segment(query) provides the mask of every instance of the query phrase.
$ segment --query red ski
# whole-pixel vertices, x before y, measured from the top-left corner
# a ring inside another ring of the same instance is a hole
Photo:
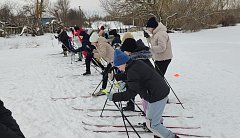
[[[193,118],[193,116],[176,116],[164,115],[161,117],[170,118]],[[123,116],[119,115],[111,115],[107,116],[109,115],[106,115],[100,117],[110,118],[110,117],[115,118],[120,118]],[[133,115],[124,115],[127,117],[132,117],[141,116],[145,116],[142,114],[135,115],[137,114]],[[99,117],[101,116],[98,116],[87,114],[88,117]]]
[[[85,127],[84,128],[85,130],[90,131],[97,133],[126,133],[126,131],[124,130],[97,130],[89,129]],[[173,133],[180,136],[192,137],[207,138],[211,138],[211,136],[199,135],[192,134],[182,133]],[[141,134],[146,133],[152,133],[152,132],[141,130],[137,130],[138,133],[143,133]],[[130,133],[135,133],[135,131],[131,130],[127,131]]]
[[[76,97],[56,97],[58,98],[51,97],[51,100],[55,101],[60,100],[72,100],[78,98]]]
[[[107,127],[122,128],[126,127],[123,125],[105,125],[93,124],[87,123],[83,121],[82,120],[82,124],[86,126],[91,126],[98,127],[102,128]],[[175,126],[166,126],[167,128],[172,129],[200,129],[200,127],[189,127]],[[147,127],[142,124],[138,124],[140,125],[133,125],[134,128],[142,128]],[[130,126],[125,126],[128,127],[132,127]]]

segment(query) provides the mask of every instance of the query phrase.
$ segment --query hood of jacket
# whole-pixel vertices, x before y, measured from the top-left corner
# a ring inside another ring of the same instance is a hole
[[[152,57],[152,53],[151,52],[146,50],[142,50],[142,51],[135,52],[130,55],[130,58],[133,60],[139,60],[144,59],[142,60],[148,59]]]
[[[160,22],[159,22],[158,26],[153,32],[153,34],[155,34],[160,31],[165,31],[166,32],[167,31],[167,27],[165,26]]]

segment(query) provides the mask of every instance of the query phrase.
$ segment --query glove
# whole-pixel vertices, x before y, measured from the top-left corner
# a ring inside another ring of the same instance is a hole
[[[121,87],[119,82],[117,82],[114,84],[116,88],[120,89]]]
[[[144,36],[145,38],[149,38],[150,36],[146,31],[142,31],[144,32]]]
[[[104,93],[107,97],[109,101],[112,101],[113,95],[114,94],[110,93],[106,90],[102,91],[102,93]]]

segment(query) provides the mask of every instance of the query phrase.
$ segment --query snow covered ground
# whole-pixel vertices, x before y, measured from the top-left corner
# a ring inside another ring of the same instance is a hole
[[[85,96],[92,92],[100,81],[101,77],[97,71],[92,68],[92,75],[87,77],[81,76],[85,69],[82,61],[71,64],[70,57],[65,58],[60,55],[61,49],[58,43],[51,34],[45,34],[47,35],[36,37],[17,36],[9,38],[0,38],[0,97],[4,102],[6,107],[10,109],[21,128],[27,138],[111,138],[113,137],[118,138],[127,137],[125,133],[114,133],[104,134],[87,131],[83,129],[82,121],[95,124],[108,124],[123,125],[121,117],[116,119],[110,118],[88,117],[87,114],[95,115],[99,115],[101,112],[79,111],[72,110],[72,107],[85,108],[102,108],[105,100],[105,96],[94,98],[81,98],[81,96]],[[240,26],[238,26],[206,30],[194,33],[180,33],[170,34],[173,47],[174,58],[168,70],[166,77],[177,94],[184,104],[186,109],[184,111],[179,105],[167,104],[164,115],[194,116],[194,119],[178,118],[165,118],[164,124],[170,126],[200,126],[202,129],[192,130],[185,130],[173,129],[174,132],[178,132],[203,135],[209,135],[213,138],[237,138],[240,134],[240,112],[239,108],[240,102],[239,84],[240,80],[240,62],[238,61],[240,56]],[[79,97],[71,100],[61,100],[53,101],[50,97],[75,97]],[[134,124],[145,121],[143,117],[128,118]],[[102,115],[120,115],[120,112],[106,112]],[[177,102],[176,98],[171,93],[170,101]],[[140,134],[144,138],[148,138],[153,137],[149,134]],[[143,38],[142,33],[135,33],[136,38]],[[113,129],[117,128],[103,128],[101,130]],[[178,73],[181,77],[174,77]],[[114,108],[114,106],[107,106],[107,108]],[[86,127],[92,129],[99,129],[92,127]],[[129,112],[125,114],[137,114]],[[130,136],[136,137],[135,133]]]

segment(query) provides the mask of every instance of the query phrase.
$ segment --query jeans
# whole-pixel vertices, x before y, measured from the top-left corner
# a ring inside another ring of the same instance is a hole
[[[147,127],[156,135],[162,138],[173,138],[176,136],[173,133],[161,124],[162,116],[164,109],[168,99],[168,97],[165,97],[165,98],[159,101],[152,103],[148,103],[146,118],[147,120]]]

